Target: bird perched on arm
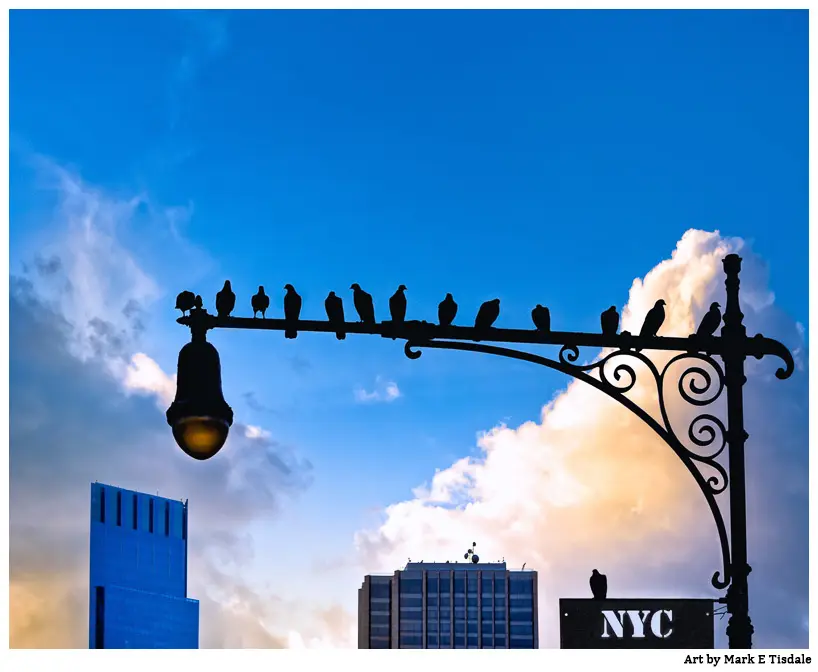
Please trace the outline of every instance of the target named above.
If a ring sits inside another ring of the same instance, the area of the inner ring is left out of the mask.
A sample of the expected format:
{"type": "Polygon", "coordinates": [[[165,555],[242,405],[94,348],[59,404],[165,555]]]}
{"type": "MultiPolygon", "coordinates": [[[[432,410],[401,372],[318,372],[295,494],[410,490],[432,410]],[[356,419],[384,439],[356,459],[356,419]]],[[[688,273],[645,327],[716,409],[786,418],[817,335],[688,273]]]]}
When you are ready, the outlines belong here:
{"type": "Polygon", "coordinates": [[[445,299],[439,304],[438,308],[439,326],[451,326],[457,313],[458,307],[451,293],[447,293],[445,299]]]}
{"type": "Polygon", "coordinates": [[[482,331],[490,328],[499,316],[500,308],[500,299],[493,299],[483,303],[480,308],[476,317],[474,326],[476,330],[482,331]]]}
{"type": "Polygon", "coordinates": [[[261,311],[262,319],[266,319],[266,311],[269,307],[270,299],[265,293],[263,286],[259,286],[258,293],[251,298],[251,303],[255,318],[257,313],[261,311]]]}
{"type": "Polygon", "coordinates": [[[649,337],[656,336],[665,319],[665,301],[660,298],[648,312],[644,321],[639,335],[643,337],[649,337]]]}
{"type": "Polygon", "coordinates": [[[184,291],[177,295],[175,308],[181,310],[183,315],[194,307],[195,303],[195,295],[189,291],[184,291]]]}
{"type": "Polygon", "coordinates": [[[359,316],[361,322],[366,323],[375,324],[375,319],[374,306],[372,296],[363,290],[358,283],[353,283],[350,288],[354,293],[353,299],[355,308],[359,316]]]}
{"type": "Polygon", "coordinates": [[[342,328],[345,321],[343,303],[342,299],[336,295],[334,291],[331,291],[325,301],[325,307],[327,315],[329,321],[338,328],[336,331],[336,338],[339,340],[345,340],[345,333],[342,328]]]}
{"type": "Polygon", "coordinates": [[[550,331],[550,325],[551,321],[549,309],[537,303],[537,306],[532,310],[531,314],[533,322],[537,330],[546,332],[550,331]]]}
{"type": "Polygon", "coordinates": [[[216,305],[217,315],[220,317],[228,317],[235,307],[236,296],[232,290],[230,281],[226,280],[223,288],[216,296],[216,305]]]}
{"type": "Polygon", "coordinates": [[[607,579],[606,575],[599,573],[598,569],[593,569],[589,582],[594,599],[599,600],[605,600],[607,596],[607,579]]]}
{"type": "Polygon", "coordinates": [[[615,306],[612,306],[601,314],[601,324],[602,334],[611,336],[616,334],[618,330],[620,317],[615,306]]]}
{"type": "Polygon", "coordinates": [[[718,328],[722,320],[719,303],[713,302],[707,312],[704,316],[697,330],[696,334],[699,336],[712,336],[718,328]]]}
{"type": "Polygon", "coordinates": [[[389,299],[389,306],[391,318],[393,322],[403,322],[405,318],[407,306],[407,300],[404,293],[406,289],[405,285],[401,284],[393,296],[389,299]]]}
{"type": "Polygon", "coordinates": [[[295,325],[299,318],[302,306],[302,298],[297,293],[291,284],[286,284],[284,287],[287,291],[284,298],[284,306],[285,320],[294,324],[287,326],[285,330],[285,338],[292,339],[297,338],[297,332],[295,325]]]}

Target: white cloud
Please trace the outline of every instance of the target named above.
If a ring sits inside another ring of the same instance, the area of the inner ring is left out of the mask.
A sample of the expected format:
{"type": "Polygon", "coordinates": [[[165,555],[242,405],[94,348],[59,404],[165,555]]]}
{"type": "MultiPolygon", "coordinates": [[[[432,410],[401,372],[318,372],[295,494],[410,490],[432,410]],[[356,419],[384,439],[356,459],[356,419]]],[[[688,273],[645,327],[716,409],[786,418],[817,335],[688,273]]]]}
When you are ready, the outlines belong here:
{"type": "MultiPolygon", "coordinates": [[[[380,527],[359,531],[355,540],[364,571],[393,571],[409,557],[456,560],[474,539],[483,559],[507,558],[512,568],[526,564],[540,572],[541,646],[557,646],[558,629],[553,610],[558,597],[587,596],[589,571],[596,566],[607,573],[614,596],[643,595],[714,596],[709,580],[713,572],[721,569],[715,525],[695,482],[674,453],[637,416],[585,383],[574,381],[542,410],[540,422],[528,422],[516,428],[499,426],[479,437],[480,458],[464,458],[435,473],[430,483],[414,490],[414,498],[388,506],[380,527]]],[[[672,256],[632,284],[621,328],[637,333],[645,314],[659,297],[667,301],[667,317],[660,334],[682,336],[690,335],[712,299],[724,303],[724,276],[721,261],[726,254],[740,251],[744,259],[741,293],[754,298],[742,306],[751,329],[767,322],[771,298],[763,266],[740,239],[723,239],[716,233],[691,230],[684,234],[672,256]]],[[[679,399],[674,382],[666,383],[670,418],[681,438],[685,436],[692,409],[679,399]]],[[[656,385],[644,369],[629,396],[656,412],[656,385]]],[[[791,381],[770,383],[769,412],[791,381]]],[[[806,452],[806,418],[802,427],[790,427],[806,452]]],[[[763,436],[756,436],[751,451],[773,450],[763,436]]],[[[662,353],[648,353],[660,367],[670,356],[662,353]]],[[[757,364],[773,371],[780,365],[779,360],[757,364]]],[[[748,371],[748,389],[760,382],[748,371]]],[[[726,493],[719,499],[726,512],[726,493]]],[[[763,579],[775,583],[774,574],[763,579]]]]}
{"type": "Polygon", "coordinates": [[[355,389],[354,394],[356,400],[360,403],[374,403],[381,402],[388,403],[394,401],[402,396],[397,383],[393,381],[386,381],[380,376],[376,376],[374,389],[370,392],[361,387],[355,389]]]}

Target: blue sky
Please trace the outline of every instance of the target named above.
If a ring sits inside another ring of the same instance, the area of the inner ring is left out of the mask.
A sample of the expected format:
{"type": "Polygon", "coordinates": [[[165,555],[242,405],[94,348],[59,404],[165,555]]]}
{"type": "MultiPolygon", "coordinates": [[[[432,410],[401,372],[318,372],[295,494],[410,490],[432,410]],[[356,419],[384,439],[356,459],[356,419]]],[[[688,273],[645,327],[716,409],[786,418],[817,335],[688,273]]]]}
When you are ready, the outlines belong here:
{"type": "MultiPolygon", "coordinates": [[[[792,324],[807,324],[808,27],[807,12],[17,12],[10,16],[10,254],[12,275],[23,273],[72,213],[83,211],[94,227],[109,210],[116,247],[141,270],[132,274],[108,249],[111,285],[140,300],[144,328],[133,332],[133,347],[171,374],[186,331],[175,324],[174,297],[182,288],[202,293],[208,306],[227,277],[239,296],[236,314],[250,314],[249,298],[262,283],[281,312],[284,283],[293,283],[305,301],[303,316],[321,318],[326,292],[336,290],[351,311],[350,283],[357,282],[374,295],[379,316],[399,283],[408,286],[409,318],[432,319],[445,292],[454,293],[464,324],[487,298],[502,300],[501,326],[525,326],[536,302],[550,306],[554,328],[596,331],[600,312],[612,303],[624,308],[633,283],[670,255],[687,229],[719,232],[723,239],[741,238],[762,258],[759,287],[775,292],[775,306],[792,324]],[[134,290],[137,275],[151,279],[152,291],[134,290]]],[[[240,423],[265,428],[277,444],[309,472],[308,483],[275,509],[245,521],[261,567],[246,572],[285,591],[289,582],[267,577],[271,557],[306,586],[317,562],[352,555],[354,532],[377,525],[387,505],[413,498],[412,490],[465,456],[478,455],[476,435],[493,427],[540,420],[541,410],[568,382],[527,365],[464,354],[431,352],[412,363],[392,341],[308,334],[288,342],[278,333],[213,333],[222,358],[225,394],[240,423]],[[396,382],[401,396],[392,402],[359,403],[354,392],[396,382]]],[[[317,583],[336,601],[352,609],[359,574],[352,570],[317,583]]],[[[175,450],[162,414],[139,407],[151,431],[163,441],[158,457],[175,450]]],[[[96,286],[97,306],[114,307],[117,296],[96,286]]],[[[179,463],[179,469],[194,479],[199,465],[179,463]]],[[[155,489],[148,477],[124,487],[155,489]]],[[[53,252],[65,261],[75,248],[68,246],[53,252]]],[[[105,368],[91,356],[83,366],[105,368]]]]}

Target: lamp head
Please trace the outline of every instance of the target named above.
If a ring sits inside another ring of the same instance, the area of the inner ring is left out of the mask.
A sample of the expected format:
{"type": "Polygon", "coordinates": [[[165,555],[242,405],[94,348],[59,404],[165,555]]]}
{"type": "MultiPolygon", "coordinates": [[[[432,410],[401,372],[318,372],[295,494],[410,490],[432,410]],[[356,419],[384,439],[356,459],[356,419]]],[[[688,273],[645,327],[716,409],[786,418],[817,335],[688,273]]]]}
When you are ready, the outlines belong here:
{"type": "Polygon", "coordinates": [[[218,352],[214,346],[203,339],[195,339],[183,347],[179,354],[177,374],[177,391],[175,399],[165,415],[177,443],[186,454],[197,460],[206,460],[217,454],[226,441],[233,418],[233,411],[225,401],[222,393],[220,363],[218,352]]]}

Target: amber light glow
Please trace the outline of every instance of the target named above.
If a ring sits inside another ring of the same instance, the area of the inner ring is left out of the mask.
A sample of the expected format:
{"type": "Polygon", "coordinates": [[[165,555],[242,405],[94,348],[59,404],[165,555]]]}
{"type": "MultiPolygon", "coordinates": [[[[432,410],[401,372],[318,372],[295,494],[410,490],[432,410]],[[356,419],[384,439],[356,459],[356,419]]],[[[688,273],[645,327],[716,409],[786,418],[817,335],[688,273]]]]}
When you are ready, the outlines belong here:
{"type": "Polygon", "coordinates": [[[193,459],[206,460],[216,455],[226,442],[229,426],[223,421],[215,418],[203,416],[184,418],[174,425],[172,429],[175,440],[182,450],[193,459]]]}

